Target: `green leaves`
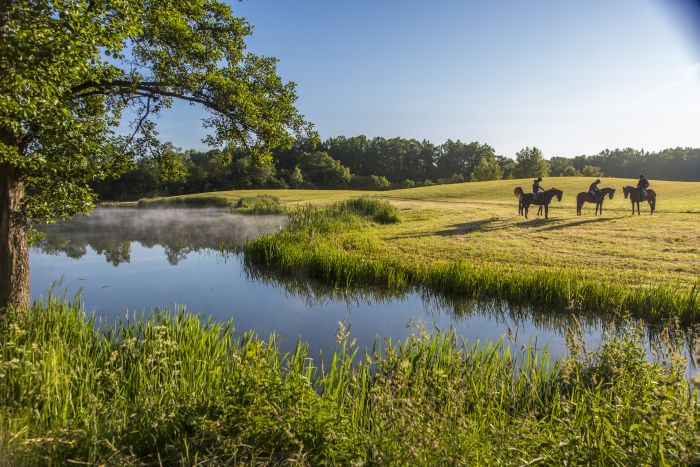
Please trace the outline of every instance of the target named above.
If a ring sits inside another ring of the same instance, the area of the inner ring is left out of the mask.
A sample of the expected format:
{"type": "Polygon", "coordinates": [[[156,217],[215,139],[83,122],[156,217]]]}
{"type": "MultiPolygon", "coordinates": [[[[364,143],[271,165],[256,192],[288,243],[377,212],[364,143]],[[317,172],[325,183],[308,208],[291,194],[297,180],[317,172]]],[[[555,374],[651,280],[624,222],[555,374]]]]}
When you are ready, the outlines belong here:
{"type": "Polygon", "coordinates": [[[291,147],[295,137],[311,132],[311,125],[295,110],[295,85],[283,82],[277,74],[275,59],[246,54],[244,41],[253,28],[243,19],[234,17],[230,6],[215,0],[109,0],[78,1],[74,0],[17,0],[9,2],[9,26],[0,32],[0,130],[17,137],[0,145],[0,162],[21,169],[21,177],[29,183],[25,205],[34,220],[48,221],[84,211],[94,200],[87,183],[120,173],[134,160],[146,157],[157,161],[165,178],[175,180],[182,176],[181,161],[162,152],[152,118],[171,105],[173,99],[181,99],[206,107],[212,112],[202,123],[212,131],[205,141],[212,146],[243,149],[256,158],[269,159],[271,149],[291,147]],[[113,131],[128,108],[135,115],[130,136],[115,135],[113,131]]]}

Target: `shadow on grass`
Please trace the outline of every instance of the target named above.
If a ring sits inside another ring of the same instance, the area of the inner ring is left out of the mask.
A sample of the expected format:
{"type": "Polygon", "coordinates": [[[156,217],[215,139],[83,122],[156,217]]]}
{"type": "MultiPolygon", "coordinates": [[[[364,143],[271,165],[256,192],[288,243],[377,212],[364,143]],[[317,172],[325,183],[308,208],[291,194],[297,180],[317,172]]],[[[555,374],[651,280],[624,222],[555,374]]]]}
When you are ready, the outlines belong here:
{"type": "Polygon", "coordinates": [[[436,236],[451,236],[464,235],[475,232],[482,232],[498,230],[497,226],[490,225],[499,220],[496,216],[491,218],[450,225],[446,230],[422,232],[421,233],[396,235],[390,239],[394,240],[412,238],[418,238],[436,236]]]}
{"type": "Polygon", "coordinates": [[[560,230],[588,224],[606,222],[620,218],[618,217],[599,217],[595,218],[579,220],[571,222],[567,222],[563,219],[551,219],[538,218],[515,224],[515,226],[522,228],[545,226],[547,226],[539,230],[542,231],[560,230]]]}

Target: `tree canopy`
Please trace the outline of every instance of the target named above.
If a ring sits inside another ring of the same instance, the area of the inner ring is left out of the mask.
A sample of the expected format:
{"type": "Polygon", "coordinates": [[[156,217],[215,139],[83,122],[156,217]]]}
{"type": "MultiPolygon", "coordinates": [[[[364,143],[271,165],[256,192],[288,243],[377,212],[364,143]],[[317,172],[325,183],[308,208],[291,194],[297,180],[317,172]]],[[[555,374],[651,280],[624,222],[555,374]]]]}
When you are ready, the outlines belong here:
{"type": "MultiPolygon", "coordinates": [[[[134,160],[146,158],[168,165],[170,153],[158,143],[153,117],[178,98],[211,110],[202,123],[210,131],[205,143],[213,147],[243,148],[253,157],[268,161],[274,148],[291,146],[295,139],[311,133],[311,127],[293,106],[296,100],[294,83],[285,83],[276,73],[276,60],[246,52],[244,39],[251,33],[251,27],[244,19],[235,17],[230,6],[216,0],[0,0],[0,189],[3,193],[0,215],[0,290],[22,289],[22,284],[8,282],[8,274],[26,264],[26,220],[50,221],[88,210],[95,199],[89,183],[122,172],[134,160]],[[134,116],[128,135],[115,134],[114,128],[127,116],[134,116]]],[[[9,300],[25,306],[28,302],[28,284],[21,300],[9,300]]],[[[0,291],[0,308],[7,301],[0,291]]]]}

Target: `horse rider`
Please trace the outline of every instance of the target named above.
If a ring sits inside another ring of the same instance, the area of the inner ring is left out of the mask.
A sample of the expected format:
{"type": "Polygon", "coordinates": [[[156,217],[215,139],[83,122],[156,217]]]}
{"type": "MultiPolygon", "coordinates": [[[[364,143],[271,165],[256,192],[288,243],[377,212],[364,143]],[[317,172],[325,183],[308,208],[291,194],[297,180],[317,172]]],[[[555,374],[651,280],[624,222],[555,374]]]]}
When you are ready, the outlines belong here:
{"type": "Polygon", "coordinates": [[[590,195],[591,199],[595,201],[596,197],[596,195],[600,193],[601,191],[598,187],[598,186],[601,182],[601,180],[600,179],[596,179],[596,181],[592,183],[589,187],[588,194],[590,195]]]}
{"type": "Polygon", "coordinates": [[[546,190],[541,186],[540,182],[542,181],[542,177],[539,177],[535,180],[534,180],[532,188],[534,197],[537,201],[539,199],[540,195],[540,193],[542,193],[546,190]]]}
{"type": "Polygon", "coordinates": [[[647,190],[649,187],[649,181],[645,178],[644,174],[640,175],[639,180],[637,185],[637,189],[639,190],[641,199],[645,199],[647,195],[647,190]]]}

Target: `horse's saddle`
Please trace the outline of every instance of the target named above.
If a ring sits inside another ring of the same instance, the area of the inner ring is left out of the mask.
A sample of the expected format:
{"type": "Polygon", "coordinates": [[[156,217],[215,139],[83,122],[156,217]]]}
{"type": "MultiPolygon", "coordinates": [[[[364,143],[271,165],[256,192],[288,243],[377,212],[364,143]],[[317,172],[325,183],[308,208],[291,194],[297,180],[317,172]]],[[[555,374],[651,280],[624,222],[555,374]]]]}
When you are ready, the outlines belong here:
{"type": "Polygon", "coordinates": [[[648,194],[647,189],[639,189],[640,196],[640,200],[642,200],[643,201],[648,199],[648,194]]]}

